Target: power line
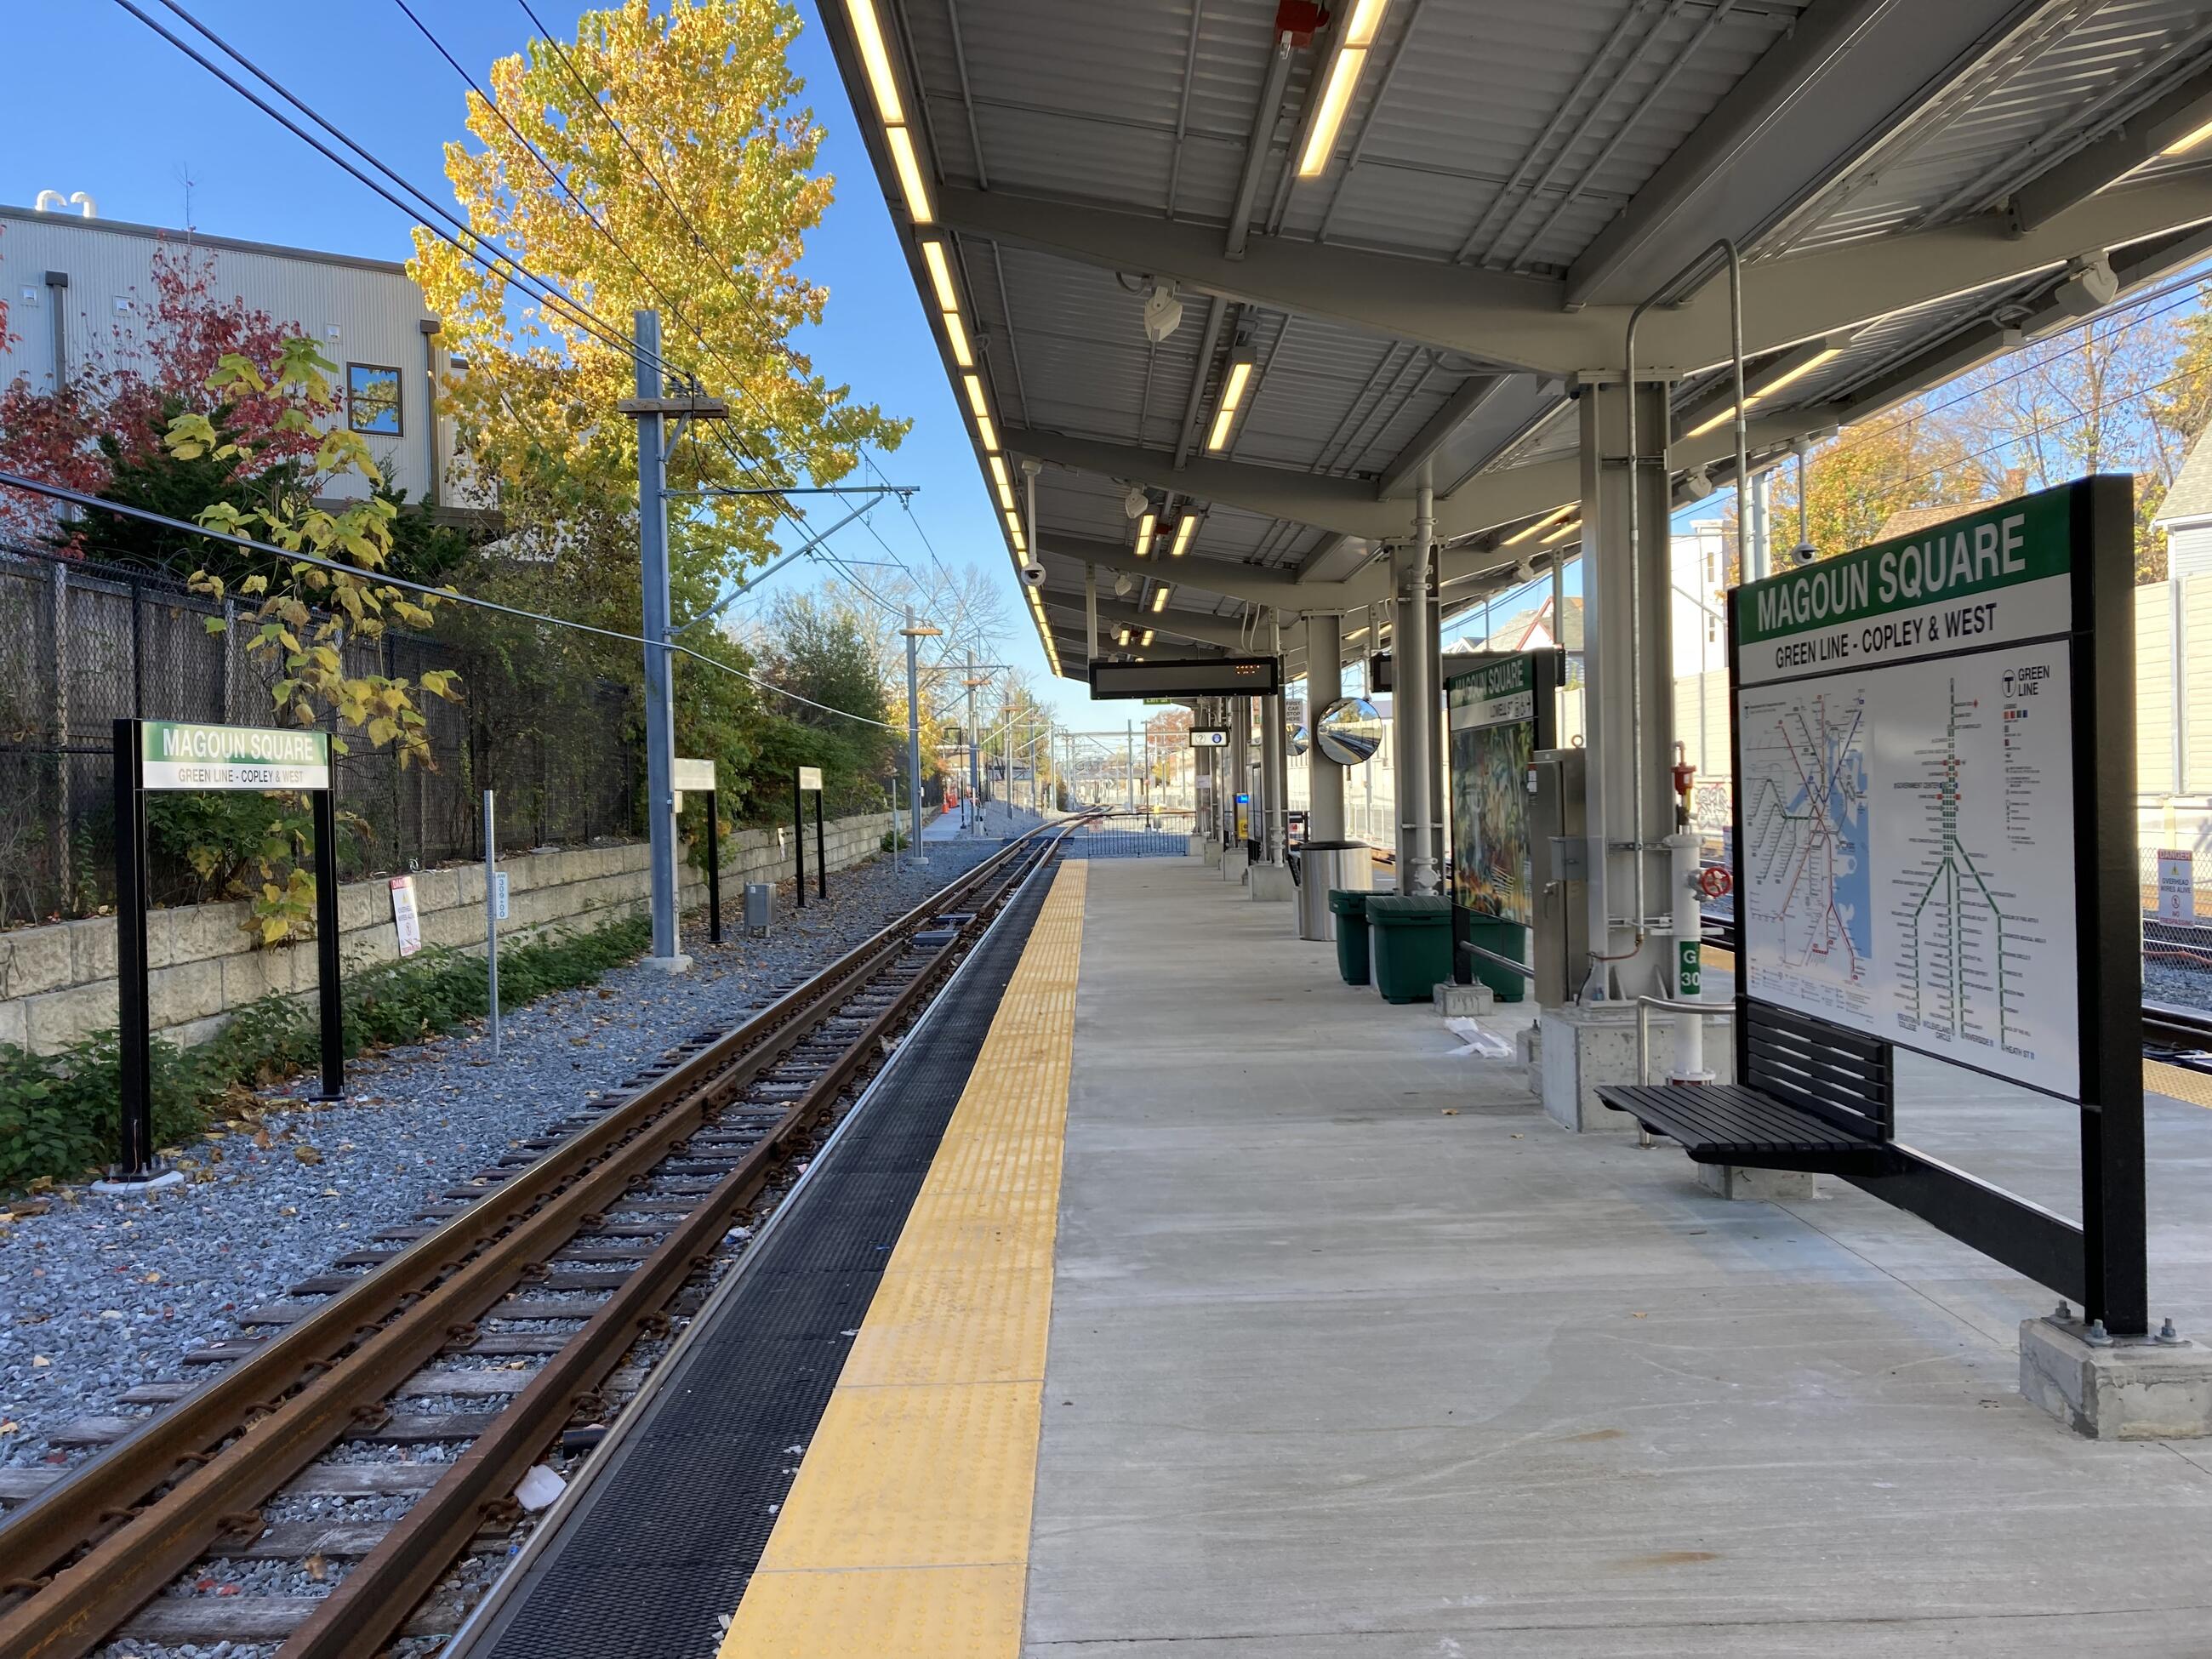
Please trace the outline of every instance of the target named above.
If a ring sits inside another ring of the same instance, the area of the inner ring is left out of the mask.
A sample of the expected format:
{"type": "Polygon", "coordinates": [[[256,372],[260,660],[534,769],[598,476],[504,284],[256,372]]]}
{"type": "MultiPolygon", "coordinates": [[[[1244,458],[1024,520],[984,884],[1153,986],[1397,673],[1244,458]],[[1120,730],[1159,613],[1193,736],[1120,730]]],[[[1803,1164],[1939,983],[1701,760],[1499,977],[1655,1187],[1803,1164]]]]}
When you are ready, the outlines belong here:
{"type": "Polygon", "coordinates": [[[536,612],[304,552],[295,551],[1,470],[0,487],[20,489],[86,509],[102,511],[181,532],[282,561],[347,574],[382,586],[423,595],[443,601],[649,648],[659,648],[695,659],[755,685],[830,714],[892,731],[903,730],[894,724],[823,704],[672,640],[655,641],[641,635],[536,612]]]}
{"type": "Polygon", "coordinates": [[[617,350],[636,355],[637,343],[525,265],[495,239],[482,236],[343,132],[172,0],[161,0],[161,3],[417,203],[411,205],[319,139],[146,12],[132,0],[115,0],[117,3],[213,76],[413,221],[434,216],[455,227],[458,235],[426,224],[424,228],[495,276],[505,276],[542,305],[550,304],[563,311],[580,328],[617,350]],[[498,258],[489,258],[470,243],[490,248],[498,258]]]}
{"type": "Polygon", "coordinates": [[[2008,434],[1997,443],[1911,475],[1899,481],[1899,486],[1912,483],[1992,455],[1998,454],[2017,444],[2064,427],[2087,421],[2110,409],[2140,399],[2192,377],[2185,371],[2116,398],[2094,401],[2087,409],[2048,422],[2038,422],[2025,429],[2008,434]]]}

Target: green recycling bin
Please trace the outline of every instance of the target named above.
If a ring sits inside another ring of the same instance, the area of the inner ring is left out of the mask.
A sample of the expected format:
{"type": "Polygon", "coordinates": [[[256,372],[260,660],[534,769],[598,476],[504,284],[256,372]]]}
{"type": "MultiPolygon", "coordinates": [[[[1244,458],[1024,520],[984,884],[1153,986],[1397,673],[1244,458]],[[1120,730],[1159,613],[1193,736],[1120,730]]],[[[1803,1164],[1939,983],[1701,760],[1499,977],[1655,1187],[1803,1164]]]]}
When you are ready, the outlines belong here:
{"type": "Polygon", "coordinates": [[[1370,983],[1370,943],[1365,907],[1372,896],[1368,890],[1330,890],[1328,897],[1328,908],[1334,919],[1335,942],[1340,975],[1346,984],[1362,987],[1370,983]]]}
{"type": "MultiPolygon", "coordinates": [[[[1469,942],[1482,951],[1517,962],[1525,962],[1528,930],[1516,921],[1480,914],[1470,914],[1468,918],[1469,942]]],[[[1469,957],[1475,981],[1488,987],[1500,1003],[1522,1001],[1528,981],[1524,975],[1478,954],[1469,957]]]]}
{"type": "Polygon", "coordinates": [[[1435,983],[1450,981],[1452,945],[1450,900],[1440,896],[1384,895],[1370,896],[1365,915],[1371,932],[1373,980],[1384,1000],[1396,1005],[1431,1000],[1435,983]]]}

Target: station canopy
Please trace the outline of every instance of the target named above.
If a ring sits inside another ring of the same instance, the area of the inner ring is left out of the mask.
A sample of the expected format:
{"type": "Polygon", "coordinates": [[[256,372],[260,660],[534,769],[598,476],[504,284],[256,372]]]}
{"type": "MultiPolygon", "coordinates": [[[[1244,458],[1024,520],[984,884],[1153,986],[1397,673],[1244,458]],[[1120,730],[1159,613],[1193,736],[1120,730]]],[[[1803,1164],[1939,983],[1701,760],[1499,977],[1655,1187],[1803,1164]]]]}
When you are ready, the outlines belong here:
{"type": "MultiPolygon", "coordinates": [[[[1577,374],[1620,370],[1628,313],[1723,236],[1741,248],[1752,465],[1869,416],[2188,265],[2212,249],[2212,16],[2198,0],[1341,0],[1335,9],[1263,0],[1122,0],[1101,7],[1016,0],[823,0],[823,15],[1018,567],[1035,555],[1047,580],[1024,592],[1056,671],[1085,674],[1085,565],[1097,568],[1102,642],[1149,629],[1177,655],[1253,649],[1252,607],[1355,612],[1387,592],[1386,544],[1413,535],[1416,486],[1432,486],[1448,614],[1574,551],[1582,480],[1571,390],[1577,374]],[[1036,549],[1026,546],[1024,463],[1036,463],[1036,549]]],[[[1675,488],[1734,473],[1727,285],[1707,272],[1643,321],[1637,362],[1671,380],[1675,488]]]]}

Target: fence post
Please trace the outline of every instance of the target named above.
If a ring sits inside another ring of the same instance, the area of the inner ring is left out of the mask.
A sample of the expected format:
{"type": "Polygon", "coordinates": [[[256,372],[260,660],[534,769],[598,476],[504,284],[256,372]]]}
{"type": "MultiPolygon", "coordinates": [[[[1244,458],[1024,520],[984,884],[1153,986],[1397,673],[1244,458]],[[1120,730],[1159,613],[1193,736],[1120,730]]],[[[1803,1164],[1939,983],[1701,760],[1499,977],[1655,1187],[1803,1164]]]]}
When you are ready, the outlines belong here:
{"type": "Polygon", "coordinates": [[[483,794],[483,827],[488,974],[488,1022],[491,1058],[495,1062],[501,1058],[501,1014],[498,974],[499,951],[495,793],[487,788],[483,794]]]}
{"type": "Polygon", "coordinates": [[[143,584],[135,574],[130,583],[131,617],[131,635],[132,665],[132,714],[137,718],[144,718],[143,679],[143,584]]]}
{"type": "Polygon", "coordinates": [[[73,867],[73,757],[66,752],[70,745],[70,723],[67,649],[70,600],[67,564],[58,558],[51,565],[52,609],[50,641],[52,665],[52,714],[57,796],[52,827],[54,854],[51,866],[59,886],[54,899],[57,909],[67,910],[75,886],[73,867]]]}

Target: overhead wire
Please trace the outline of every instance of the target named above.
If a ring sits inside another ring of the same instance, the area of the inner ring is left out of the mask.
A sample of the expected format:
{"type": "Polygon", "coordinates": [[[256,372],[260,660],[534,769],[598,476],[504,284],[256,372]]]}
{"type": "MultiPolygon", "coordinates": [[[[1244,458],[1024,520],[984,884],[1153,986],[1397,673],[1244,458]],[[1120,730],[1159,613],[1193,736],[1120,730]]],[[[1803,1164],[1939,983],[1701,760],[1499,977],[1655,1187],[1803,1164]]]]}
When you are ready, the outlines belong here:
{"type": "Polygon", "coordinates": [[[579,328],[617,351],[643,356],[635,341],[523,263],[496,239],[478,233],[352,138],[173,0],[159,0],[162,5],[415,201],[404,201],[273,106],[131,0],[114,2],[209,72],[410,219],[438,218],[454,228],[452,233],[427,223],[424,228],[490,273],[513,282],[532,299],[562,311],[579,328]],[[496,258],[489,258],[474,245],[490,249],[496,258]]]}
{"type": "Polygon", "coordinates": [[[1,470],[0,487],[24,490],[84,509],[103,511],[260,554],[278,561],[349,575],[380,586],[428,596],[436,600],[693,658],[757,686],[828,714],[888,730],[903,730],[893,724],[823,704],[672,640],[653,641],[644,635],[541,613],[306,552],[288,550],[248,538],[1,470]]]}

